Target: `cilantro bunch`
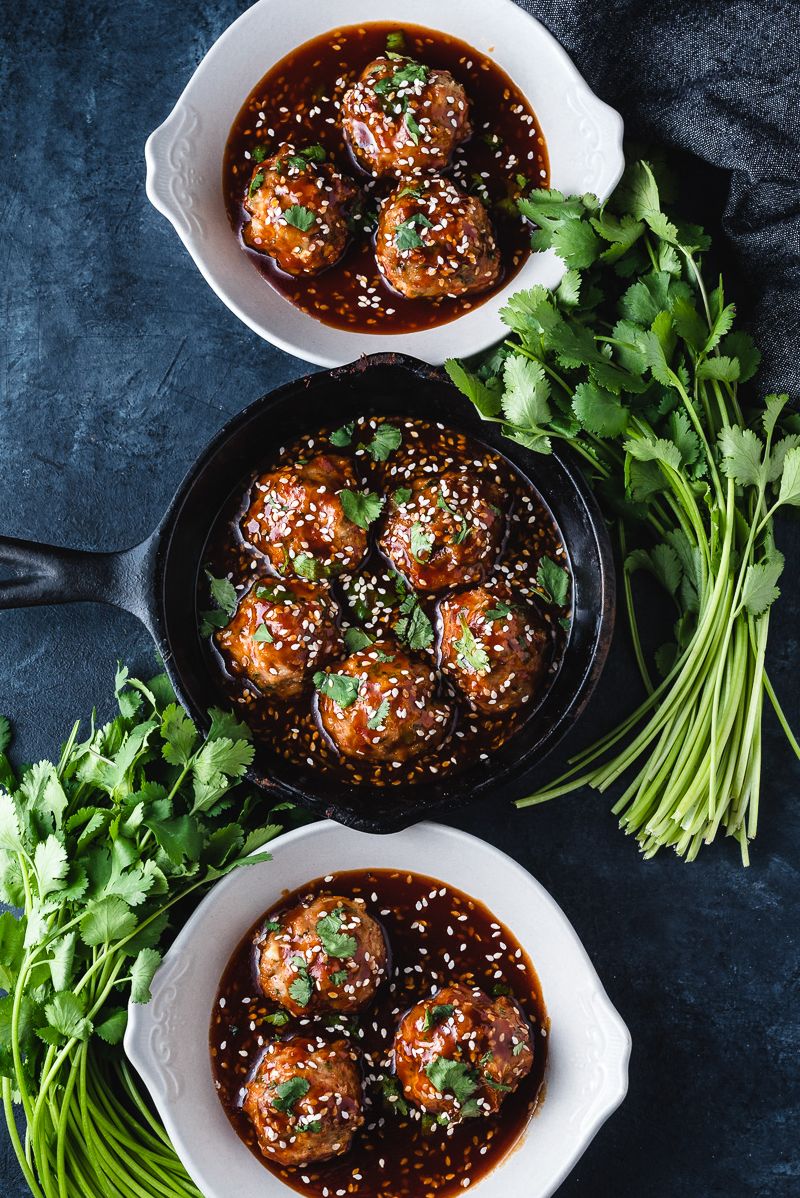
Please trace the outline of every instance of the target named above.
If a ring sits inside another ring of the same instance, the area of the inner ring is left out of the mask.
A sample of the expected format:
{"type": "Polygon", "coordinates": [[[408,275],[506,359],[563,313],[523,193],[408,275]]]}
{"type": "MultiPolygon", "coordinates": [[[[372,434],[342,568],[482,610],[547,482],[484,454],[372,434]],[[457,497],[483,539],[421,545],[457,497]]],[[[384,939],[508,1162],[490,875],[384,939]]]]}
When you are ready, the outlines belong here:
{"type": "Polygon", "coordinates": [[[267,852],[249,857],[281,829],[273,823],[262,825],[257,802],[239,793],[239,781],[254,755],[249,731],[230,715],[213,710],[210,736],[202,741],[194,724],[177,704],[165,675],[145,685],[120,668],[115,681],[121,715],[81,740],[77,723],[56,762],[40,761],[16,777],[5,754],[10,736],[8,722],[0,719],[0,896],[23,913],[0,915],[0,987],[8,993],[0,1001],[0,1072],[8,1133],[34,1198],[152,1198],[168,1193],[176,1198],[200,1198],[129,1072],[119,1047],[126,1027],[128,1001],[149,1002],[151,980],[160,961],[159,947],[178,903],[241,864],[266,860],[267,852]],[[14,1104],[21,1106],[26,1126],[23,1145],[14,1119],[14,1104]]]}
{"type": "Polygon", "coordinates": [[[534,191],[518,205],[535,226],[533,248],[558,253],[569,268],[554,292],[539,286],[513,295],[501,314],[512,335],[474,371],[451,359],[447,373],[487,420],[500,422],[508,437],[541,454],[563,444],[580,456],[616,528],[623,565],[623,591],[634,649],[648,697],[619,727],[577,756],[563,777],[518,804],[527,807],[590,785],[603,792],[625,774],[629,783],[613,809],[648,857],[668,845],[690,860],[721,830],[738,841],[744,862],[757,827],[761,771],[761,725],[764,697],[768,697],[796,754],[800,752],[764,669],[769,620],[784,562],[774,543],[773,516],[781,506],[800,506],[800,417],[787,411],[788,397],[773,395],[744,411],[738,388],[756,373],[760,356],[749,335],[734,329],[735,307],[726,300],[722,279],[711,289],[703,277],[702,260],[711,243],[702,230],[664,212],[657,180],[647,163],[638,162],[605,206],[591,195],[567,198],[555,191],[534,191]],[[649,664],[640,636],[632,579],[645,570],[664,587],[674,606],[674,625],[649,664]]]}

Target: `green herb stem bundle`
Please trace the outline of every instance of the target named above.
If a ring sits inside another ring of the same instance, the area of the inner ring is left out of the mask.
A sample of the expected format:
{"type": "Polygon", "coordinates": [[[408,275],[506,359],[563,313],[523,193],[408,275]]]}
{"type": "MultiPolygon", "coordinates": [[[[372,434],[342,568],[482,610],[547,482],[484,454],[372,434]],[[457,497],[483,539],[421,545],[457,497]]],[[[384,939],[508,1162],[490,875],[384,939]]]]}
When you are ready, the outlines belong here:
{"type": "Polygon", "coordinates": [[[202,741],[194,724],[178,705],[164,675],[145,685],[119,669],[115,680],[121,715],[80,742],[76,725],[57,763],[39,762],[16,779],[4,752],[10,735],[7,722],[0,719],[0,896],[23,913],[0,915],[0,986],[8,992],[0,1001],[0,1072],[7,1130],[34,1198],[201,1198],[126,1067],[119,1047],[126,1029],[128,1001],[149,1002],[150,984],[161,958],[158,948],[176,905],[235,868],[268,858],[257,851],[281,828],[259,823],[256,803],[235,790],[253,754],[249,731],[231,716],[215,710],[208,739],[202,741]],[[22,1107],[26,1128],[23,1142],[15,1124],[14,1104],[22,1107]],[[227,814],[236,800],[236,822],[227,814]]]}
{"type": "Polygon", "coordinates": [[[636,163],[605,207],[591,196],[565,198],[557,192],[534,191],[519,207],[536,226],[533,249],[555,249],[569,268],[555,292],[539,287],[513,295],[502,314],[513,335],[474,372],[450,360],[447,373],[487,420],[501,422],[507,436],[542,454],[564,444],[580,455],[616,528],[623,562],[622,587],[636,658],[648,696],[619,727],[573,759],[567,773],[518,805],[535,805],[588,786],[604,791],[624,777],[628,784],[613,808],[648,857],[668,845],[690,861],[721,829],[739,842],[744,863],[757,828],[762,760],[761,724],[765,697],[769,699],[796,754],[800,752],[764,669],[771,607],[784,561],[775,546],[771,521],[779,506],[800,506],[800,420],[786,411],[788,396],[770,396],[745,420],[737,388],[756,373],[760,355],[747,334],[733,330],[735,308],[726,302],[722,280],[709,291],[700,266],[710,242],[703,232],[664,213],[656,180],[648,164],[636,163]],[[632,581],[637,571],[648,571],[666,589],[676,607],[673,634],[654,654],[661,680],[654,684],[640,635],[632,581]]]}

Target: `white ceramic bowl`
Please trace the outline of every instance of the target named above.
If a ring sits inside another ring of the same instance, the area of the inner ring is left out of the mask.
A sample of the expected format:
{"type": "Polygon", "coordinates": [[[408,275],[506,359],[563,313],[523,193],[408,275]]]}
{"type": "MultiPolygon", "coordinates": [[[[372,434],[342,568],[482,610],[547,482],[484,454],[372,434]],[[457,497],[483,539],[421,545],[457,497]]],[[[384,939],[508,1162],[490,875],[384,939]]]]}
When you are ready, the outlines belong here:
{"type": "Polygon", "coordinates": [[[220,978],[241,937],[283,893],[327,872],[368,868],[394,868],[427,874],[480,900],[518,937],[537,970],[551,1024],[543,1102],[518,1145],[493,1172],[473,1187],[484,1198],[547,1198],[555,1191],[600,1127],[626,1095],[630,1038],[627,1028],[611,1004],[574,930],[550,895],[518,864],[483,841],[443,825],[425,823],[393,835],[371,836],[325,821],[289,833],[272,842],[273,861],[240,869],[215,886],[193,914],[167,954],[154,981],[149,1005],[131,1005],[124,1049],[146,1085],[182,1162],[205,1197],[288,1198],[289,1189],[259,1162],[239,1140],[221,1106],[213,1084],[208,1045],[211,1016],[220,978]]]}
{"type": "Polygon", "coordinates": [[[591,192],[605,200],[623,172],[622,118],[592,93],[563,49],[545,27],[509,0],[482,0],[406,0],[290,0],[260,0],[229,27],[202,60],[167,120],[152,133],[146,144],[147,194],[154,206],[170,220],[205,279],[227,306],[256,333],[288,352],[327,367],[341,365],[365,353],[391,351],[407,353],[437,365],[450,356],[469,356],[496,342],[503,333],[498,313],[510,292],[538,283],[555,287],[563,274],[563,263],[551,252],[532,256],[509,285],[473,311],[437,329],[396,335],[356,333],[327,326],[295,308],[269,285],[238,246],[225,211],[222,186],[222,156],[231,125],[250,91],[274,64],[297,46],[333,28],[372,21],[389,21],[433,27],[457,37],[494,58],[529,99],[544,132],[550,160],[552,186],[568,194],[591,192]]]}

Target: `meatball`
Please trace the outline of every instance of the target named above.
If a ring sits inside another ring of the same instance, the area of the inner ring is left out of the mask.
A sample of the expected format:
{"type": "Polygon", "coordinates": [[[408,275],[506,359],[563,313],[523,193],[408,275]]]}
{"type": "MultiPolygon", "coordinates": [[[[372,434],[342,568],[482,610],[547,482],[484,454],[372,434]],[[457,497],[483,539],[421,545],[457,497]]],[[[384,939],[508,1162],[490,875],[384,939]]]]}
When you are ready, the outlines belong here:
{"type": "Polygon", "coordinates": [[[286,700],[300,695],[312,673],[341,650],[341,639],[336,622],[337,607],[327,584],[292,580],[291,584],[271,578],[263,578],[256,581],[240,602],[231,622],[215,634],[215,640],[232,673],[243,675],[261,691],[286,700]]]}
{"type": "Polygon", "coordinates": [[[315,275],[336,263],[343,255],[350,239],[349,218],[359,193],[356,184],[325,158],[323,149],[316,145],[300,151],[290,143],[283,143],[274,155],[255,165],[244,198],[244,208],[251,218],[242,231],[247,247],[271,256],[281,269],[291,275],[315,275]]]}
{"type": "Polygon", "coordinates": [[[390,641],[379,641],[353,654],[336,667],[337,672],[320,673],[314,678],[320,694],[319,709],[323,727],[344,756],[376,762],[406,762],[443,741],[449,729],[450,711],[444,704],[435,701],[436,675],[428,663],[416,660],[390,641]]]}
{"type": "Polygon", "coordinates": [[[364,557],[367,547],[367,531],[345,517],[340,496],[342,490],[356,489],[358,483],[352,462],[343,456],[319,455],[305,462],[287,466],[259,478],[254,484],[250,506],[242,520],[241,527],[245,540],[265,555],[279,575],[312,578],[356,568],[364,557]]]}
{"type": "Polygon", "coordinates": [[[442,626],[441,667],[452,677],[473,707],[488,714],[504,712],[529,702],[547,669],[549,638],[535,610],[529,605],[514,601],[506,589],[478,587],[443,599],[440,605],[442,626]]]}
{"type": "Polygon", "coordinates": [[[448,71],[431,68],[410,58],[381,56],[366,66],[359,80],[344,94],[341,112],[345,136],[356,160],[375,176],[389,174],[406,175],[422,170],[446,170],[455,149],[469,138],[471,131],[468,101],[463,87],[448,71]]]}
{"type": "Polygon", "coordinates": [[[343,897],[325,896],[290,910],[277,919],[269,921],[258,933],[255,941],[260,985],[264,995],[297,1016],[316,1010],[351,1012],[359,1011],[371,1002],[387,970],[387,948],[381,925],[369,915],[363,904],[343,897]]]}
{"type": "Polygon", "coordinates": [[[410,1102],[448,1122],[496,1112],[509,1092],[514,1091],[533,1066],[533,1047],[530,1028],[514,1001],[504,996],[491,1001],[480,989],[459,983],[445,988],[412,1008],[401,1021],[394,1042],[395,1068],[405,1096],[410,1102]]]}
{"type": "Polygon", "coordinates": [[[298,1037],[282,1042],[269,1044],[254,1076],[247,1086],[243,1107],[255,1130],[259,1147],[267,1159],[289,1168],[325,1160],[349,1151],[355,1133],[364,1121],[362,1084],[356,1056],[345,1040],[329,1042],[298,1037]]]}
{"type": "Polygon", "coordinates": [[[387,197],[380,210],[376,239],[376,254],[379,270],[389,284],[406,298],[457,297],[484,291],[497,283],[502,262],[490,219],[480,199],[466,193],[449,179],[435,178],[408,184],[387,197]]]}
{"type": "Polygon", "coordinates": [[[448,471],[412,481],[410,496],[402,503],[393,497],[379,546],[394,566],[416,590],[434,591],[481,582],[493,567],[502,539],[504,522],[500,508],[501,494],[491,481],[475,478],[465,471],[448,471]]]}

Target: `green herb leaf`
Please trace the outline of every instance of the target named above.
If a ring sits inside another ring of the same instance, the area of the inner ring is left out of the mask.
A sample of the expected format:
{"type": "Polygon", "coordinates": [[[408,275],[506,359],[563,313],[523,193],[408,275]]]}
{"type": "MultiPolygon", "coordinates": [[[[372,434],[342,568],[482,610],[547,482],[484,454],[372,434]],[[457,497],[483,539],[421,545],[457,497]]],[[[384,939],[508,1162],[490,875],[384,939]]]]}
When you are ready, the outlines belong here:
{"type": "Polygon", "coordinates": [[[421,136],[421,129],[410,108],[405,111],[405,125],[410,139],[415,146],[419,144],[421,136]]]}
{"type": "Polygon", "coordinates": [[[260,143],[253,148],[251,155],[252,160],[259,164],[265,160],[267,156],[267,150],[265,146],[260,143]]]}
{"type": "Polygon", "coordinates": [[[512,612],[512,607],[503,601],[498,599],[494,607],[484,612],[484,618],[491,622],[495,622],[506,619],[512,612]]]}
{"type": "Polygon", "coordinates": [[[383,699],[376,711],[368,718],[367,725],[370,730],[376,730],[383,726],[389,713],[390,708],[388,699],[383,699]]]}
{"type": "Polygon", "coordinates": [[[147,1004],[151,998],[150,986],[156,971],[161,961],[161,954],[152,948],[143,948],[134,961],[131,972],[131,1000],[137,1004],[147,1004]]]}
{"type": "Polygon", "coordinates": [[[381,1088],[385,1099],[390,1107],[402,1117],[404,1118],[409,1115],[409,1107],[404,1097],[398,1079],[394,1076],[388,1075],[381,1078],[381,1088]]]}
{"type": "Polygon", "coordinates": [[[304,1077],[296,1076],[286,1081],[277,1085],[274,1092],[275,1096],[272,1100],[273,1107],[282,1113],[291,1114],[297,1101],[308,1093],[311,1084],[304,1077]]]}
{"type": "Polygon", "coordinates": [[[505,393],[502,400],[503,413],[510,422],[519,426],[536,428],[550,420],[551,414],[549,402],[550,386],[542,366],[538,363],[523,357],[513,355],[506,359],[504,370],[505,393]]]}
{"type": "Polygon", "coordinates": [[[296,957],[291,961],[297,975],[290,984],[288,990],[290,996],[301,1007],[307,1006],[311,999],[314,989],[314,985],[308,971],[305,960],[301,957],[296,957]]]}
{"type": "Polygon", "coordinates": [[[369,634],[359,628],[352,627],[345,630],[344,634],[344,641],[348,654],[352,654],[368,647],[373,643],[373,637],[369,634]]]}
{"type": "Polygon", "coordinates": [[[398,638],[410,648],[414,650],[420,650],[428,648],[433,644],[435,638],[432,623],[419,602],[415,594],[409,594],[402,602],[399,609],[400,617],[393,627],[398,638]]]}
{"type": "Polygon", "coordinates": [[[488,673],[491,668],[489,657],[483,645],[477,641],[467,623],[466,617],[461,613],[460,620],[462,635],[453,643],[457,653],[457,659],[460,666],[476,673],[488,673]]]}
{"type": "Polygon", "coordinates": [[[392,497],[395,503],[399,506],[407,504],[412,495],[412,488],[397,488],[394,492],[392,497]]]}
{"type": "Polygon", "coordinates": [[[350,972],[346,969],[334,971],[331,975],[331,982],[336,987],[341,987],[346,982],[350,972]]]}
{"type": "Polygon", "coordinates": [[[382,497],[374,493],[367,491],[360,492],[343,489],[339,494],[344,514],[347,519],[361,528],[366,529],[380,516],[384,501],[382,497]]]}
{"type": "Polygon", "coordinates": [[[452,1060],[444,1057],[438,1057],[425,1067],[425,1073],[435,1088],[442,1094],[451,1094],[459,1105],[463,1106],[476,1092],[478,1085],[473,1072],[466,1063],[452,1060]]]}
{"type": "Polygon", "coordinates": [[[315,214],[308,208],[298,204],[294,204],[283,211],[283,216],[287,224],[301,231],[305,232],[309,231],[316,222],[317,218],[315,214]]]}
{"type": "Polygon", "coordinates": [[[412,526],[410,532],[410,550],[412,555],[417,562],[421,562],[430,555],[434,542],[434,537],[432,533],[427,532],[422,524],[417,520],[412,526]]]}
{"type": "Polygon", "coordinates": [[[493,391],[474,374],[470,373],[458,362],[454,359],[447,359],[444,364],[445,370],[454,385],[471,400],[481,416],[485,419],[492,419],[500,413],[502,406],[502,395],[500,390],[493,391]]]}
{"type": "Polygon", "coordinates": [[[453,1013],[455,1009],[454,1004],[434,1004],[426,1009],[422,1027],[423,1032],[429,1031],[448,1019],[453,1013]]]}
{"type": "Polygon", "coordinates": [[[260,623],[254,632],[252,640],[256,643],[274,643],[274,638],[266,624],[260,623]]]}
{"type": "Polygon", "coordinates": [[[328,956],[341,959],[348,959],[354,956],[358,947],[356,938],[351,934],[342,932],[342,925],[344,921],[342,908],[337,908],[328,914],[320,918],[317,923],[317,933],[323,948],[328,956]]]}
{"type": "Polygon", "coordinates": [[[313,681],[318,693],[331,699],[339,708],[346,709],[356,702],[360,688],[360,683],[358,679],[342,673],[329,673],[321,671],[314,674],[313,681]]]}
{"type": "Polygon", "coordinates": [[[386,50],[392,53],[401,54],[405,53],[406,44],[404,31],[393,31],[387,34],[386,43],[386,50]]]}
{"type": "Polygon", "coordinates": [[[783,570],[784,560],[780,553],[774,552],[766,561],[749,565],[746,572],[742,591],[742,604],[752,616],[762,615],[780,595],[780,591],[776,584],[783,570]]]}
{"type": "Polygon", "coordinates": [[[252,197],[264,183],[266,176],[264,169],[259,169],[252,178],[249,185],[249,195],[252,197]]]}
{"type": "Polygon", "coordinates": [[[293,572],[298,576],[308,581],[316,581],[326,576],[328,572],[327,568],[310,554],[306,553],[300,553],[292,561],[293,572]]]}
{"type": "Polygon", "coordinates": [[[355,427],[355,422],[350,422],[333,431],[329,437],[330,442],[337,447],[344,447],[350,445],[355,427]]]}
{"type": "Polygon", "coordinates": [[[372,439],[366,446],[367,451],[375,461],[386,461],[392,451],[396,450],[402,442],[402,434],[400,429],[390,424],[382,423],[377,428],[372,439]]]}
{"type": "Polygon", "coordinates": [[[565,606],[569,590],[569,574],[567,570],[545,555],[541,560],[537,571],[536,580],[548,601],[557,606],[565,606]]]}
{"type": "Polygon", "coordinates": [[[399,223],[395,229],[394,239],[396,247],[402,252],[418,248],[424,245],[423,240],[413,226],[421,228],[432,228],[433,224],[423,213],[416,213],[403,222],[399,223]]]}

